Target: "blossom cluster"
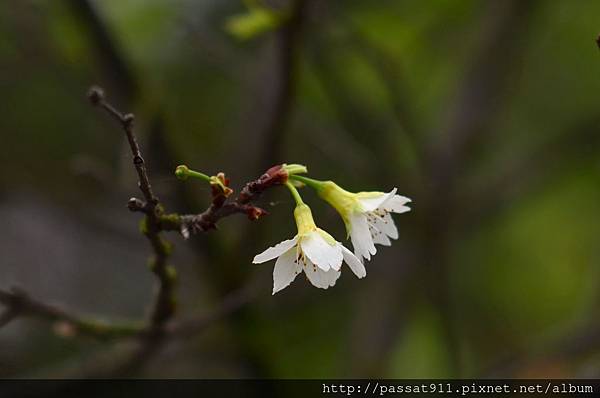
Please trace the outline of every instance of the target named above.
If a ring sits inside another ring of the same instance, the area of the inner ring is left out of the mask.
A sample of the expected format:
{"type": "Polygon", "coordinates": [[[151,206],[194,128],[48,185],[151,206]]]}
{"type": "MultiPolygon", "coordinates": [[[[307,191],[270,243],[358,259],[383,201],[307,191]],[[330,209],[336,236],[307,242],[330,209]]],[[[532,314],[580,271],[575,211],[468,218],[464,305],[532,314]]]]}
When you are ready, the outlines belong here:
{"type": "MultiPolygon", "coordinates": [[[[396,188],[388,192],[361,192],[355,193],[345,190],[332,181],[322,181],[302,176],[307,170],[306,166],[295,164],[276,166],[278,173],[278,184],[287,186],[295,200],[296,206],[293,212],[297,228],[297,234],[292,238],[279,243],[254,257],[253,263],[257,264],[276,259],[273,274],[273,295],[291,284],[299,273],[304,272],[308,280],[316,287],[325,289],[334,285],[340,276],[343,262],[347,265],[358,278],[366,277],[365,260],[370,260],[377,252],[376,245],[391,246],[391,239],[398,239],[398,230],[390,213],[404,213],[411,210],[407,205],[412,200],[396,193],[396,188]],[[310,208],[302,199],[296,187],[308,186],[316,190],[319,196],[332,206],[339,214],[343,220],[354,250],[353,252],[316,225],[310,208]]],[[[189,171],[214,184],[219,182],[200,173],[189,171]]]]}

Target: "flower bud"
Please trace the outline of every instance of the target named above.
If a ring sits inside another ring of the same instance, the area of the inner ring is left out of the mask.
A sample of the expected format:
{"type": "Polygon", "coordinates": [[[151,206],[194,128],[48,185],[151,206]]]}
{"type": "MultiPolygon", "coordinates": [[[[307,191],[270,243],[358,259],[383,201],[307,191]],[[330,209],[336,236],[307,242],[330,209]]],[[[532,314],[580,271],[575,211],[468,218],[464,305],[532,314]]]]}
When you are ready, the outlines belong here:
{"type": "Polygon", "coordinates": [[[186,180],[188,178],[189,174],[189,169],[187,166],[183,165],[178,165],[175,171],[175,175],[178,179],[182,180],[186,180]]]}
{"type": "Polygon", "coordinates": [[[284,164],[283,163],[282,168],[288,175],[288,176],[298,174],[303,174],[308,172],[307,167],[303,165],[299,164],[284,164]]]}

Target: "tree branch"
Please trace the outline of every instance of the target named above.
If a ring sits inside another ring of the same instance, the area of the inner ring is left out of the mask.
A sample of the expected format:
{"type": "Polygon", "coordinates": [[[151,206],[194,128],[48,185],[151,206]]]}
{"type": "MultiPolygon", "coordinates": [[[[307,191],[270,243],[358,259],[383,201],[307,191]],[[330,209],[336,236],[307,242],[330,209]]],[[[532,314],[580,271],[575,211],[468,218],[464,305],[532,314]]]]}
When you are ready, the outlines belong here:
{"type": "Polygon", "coordinates": [[[249,284],[225,296],[222,300],[219,305],[209,312],[200,316],[177,322],[170,323],[167,328],[167,332],[175,338],[187,338],[195,335],[209,326],[217,320],[231,314],[244,307],[257,295],[258,289],[261,285],[259,282],[253,284],[249,284]]]}
{"type": "MultiPolygon", "coordinates": [[[[167,214],[153,191],[145,164],[133,127],[134,115],[121,113],[106,100],[102,88],[92,87],[87,94],[91,102],[104,110],[119,123],[124,131],[131,150],[134,166],[138,175],[138,185],[145,200],[131,198],[128,202],[128,209],[146,214],[142,226],[142,231],[151,244],[154,254],[151,263],[151,269],[158,279],[159,287],[147,324],[122,324],[105,322],[72,314],[62,309],[31,298],[24,291],[15,288],[9,291],[0,290],[0,303],[7,308],[0,315],[0,328],[18,317],[33,317],[58,323],[57,333],[67,336],[84,335],[103,340],[119,338],[135,338],[141,340],[138,349],[123,363],[114,368],[109,374],[128,374],[139,368],[147,358],[158,352],[168,337],[189,336],[202,330],[218,319],[245,305],[253,295],[252,289],[245,288],[227,297],[211,313],[179,323],[171,321],[175,311],[174,291],[176,274],[174,268],[166,265],[172,246],[160,235],[164,231],[179,231],[185,236],[191,232],[209,231],[216,228],[216,224],[220,219],[238,213],[246,214],[251,221],[259,218],[267,212],[252,205],[252,201],[256,199],[268,188],[283,184],[287,179],[287,173],[280,164],[272,167],[256,180],[247,183],[233,202],[227,199],[233,190],[213,187],[213,200],[211,205],[204,213],[187,215],[167,214]]],[[[219,175],[226,187],[228,182],[223,173],[219,175]]]]}
{"type": "MultiPolygon", "coordinates": [[[[115,323],[73,314],[55,305],[48,304],[31,297],[22,289],[14,287],[9,290],[0,289],[0,304],[4,305],[6,309],[0,315],[0,328],[6,325],[15,319],[29,317],[64,325],[63,334],[66,337],[83,336],[90,337],[103,341],[128,338],[148,338],[152,333],[140,322],[131,322],[115,323]]],[[[251,284],[229,294],[209,312],[188,319],[166,323],[163,331],[165,335],[171,338],[188,338],[202,331],[218,320],[236,311],[250,302],[257,292],[257,286],[251,284]]]]}
{"type": "Polygon", "coordinates": [[[12,320],[18,317],[33,317],[52,322],[59,322],[64,324],[69,334],[90,336],[100,340],[104,340],[116,338],[132,337],[140,334],[143,329],[141,325],[108,323],[98,320],[88,319],[71,314],[60,308],[33,299],[26,293],[22,290],[17,288],[13,288],[8,291],[4,290],[0,290],[0,303],[6,307],[5,311],[0,317],[0,328],[12,320]]]}
{"type": "Polygon", "coordinates": [[[164,211],[153,191],[136,136],[133,129],[134,123],[134,115],[122,113],[105,100],[103,89],[93,86],[88,93],[88,97],[93,105],[101,107],[120,124],[127,138],[133,158],[133,164],[138,175],[138,185],[146,201],[143,207],[146,215],[143,224],[143,233],[148,239],[154,251],[154,255],[149,266],[158,279],[159,287],[152,310],[150,327],[158,336],[164,323],[172,317],[175,311],[174,287],[176,276],[175,268],[168,266],[167,261],[171,251],[171,244],[161,237],[162,229],[160,219],[164,211]]]}
{"type": "Polygon", "coordinates": [[[512,205],[516,199],[538,189],[551,178],[557,175],[567,167],[574,168],[597,156],[595,149],[600,143],[600,136],[597,131],[597,126],[600,121],[600,117],[594,116],[567,128],[555,137],[542,144],[526,156],[509,164],[492,179],[486,178],[485,182],[481,181],[474,184],[472,188],[464,190],[457,200],[462,203],[470,203],[474,205],[461,210],[461,219],[473,221],[462,226],[471,229],[500,215],[512,205]]]}
{"type": "Polygon", "coordinates": [[[66,4],[81,22],[82,26],[86,28],[90,40],[98,56],[99,61],[104,67],[104,69],[114,83],[114,87],[119,89],[120,93],[130,100],[134,98],[139,94],[140,88],[130,65],[126,60],[123,50],[100,14],[95,3],[88,0],[66,0],[66,4]]]}
{"type": "Polygon", "coordinates": [[[283,132],[288,122],[295,94],[295,81],[302,28],[304,23],[304,17],[307,0],[293,0],[291,5],[290,16],[277,33],[277,64],[278,78],[273,109],[264,131],[264,151],[260,157],[263,168],[281,161],[281,149],[283,142],[283,132]]]}

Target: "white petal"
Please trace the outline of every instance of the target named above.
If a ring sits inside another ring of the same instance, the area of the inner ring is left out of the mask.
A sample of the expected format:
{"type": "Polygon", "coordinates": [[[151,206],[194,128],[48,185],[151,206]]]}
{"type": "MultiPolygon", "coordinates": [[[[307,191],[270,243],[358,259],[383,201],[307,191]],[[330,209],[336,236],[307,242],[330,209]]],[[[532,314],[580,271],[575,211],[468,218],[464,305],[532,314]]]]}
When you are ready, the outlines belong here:
{"type": "Polygon", "coordinates": [[[386,213],[382,216],[373,214],[374,225],[376,229],[384,233],[388,236],[393,239],[398,239],[398,231],[396,227],[393,219],[389,213],[386,213]]]}
{"type": "Polygon", "coordinates": [[[374,244],[378,244],[386,246],[391,246],[392,243],[387,235],[375,227],[373,226],[371,230],[372,235],[374,244]]]}
{"type": "Polygon", "coordinates": [[[290,284],[302,270],[302,268],[296,260],[296,250],[290,249],[279,257],[276,262],[273,272],[273,294],[274,294],[290,285],[290,284]]]}
{"type": "Polygon", "coordinates": [[[370,253],[366,250],[365,250],[361,241],[361,239],[356,231],[357,230],[352,230],[350,236],[351,240],[354,250],[355,255],[360,258],[365,258],[370,261],[370,253]]]}
{"type": "Polygon", "coordinates": [[[372,211],[376,209],[390,198],[394,196],[397,190],[395,187],[393,190],[388,193],[384,193],[379,196],[370,198],[364,198],[358,199],[364,211],[372,211]]]}
{"type": "Polygon", "coordinates": [[[371,254],[376,254],[376,249],[373,242],[369,228],[366,215],[362,213],[355,213],[350,217],[351,229],[351,240],[354,248],[361,256],[367,258],[369,261],[371,254]]]}
{"type": "Polygon", "coordinates": [[[366,270],[359,258],[358,258],[351,252],[346,248],[342,246],[342,250],[343,256],[345,261],[358,278],[363,278],[366,274],[366,270]]]}
{"type": "Polygon", "coordinates": [[[397,213],[402,213],[410,211],[410,207],[404,205],[412,200],[400,195],[395,195],[391,197],[380,206],[387,211],[397,213]]]}
{"type": "Polygon", "coordinates": [[[327,272],[331,267],[339,269],[342,260],[342,256],[340,248],[335,245],[330,245],[318,232],[314,232],[300,240],[300,244],[303,252],[310,260],[320,268],[327,272]]]}
{"type": "Polygon", "coordinates": [[[341,275],[341,271],[339,270],[330,269],[327,273],[329,276],[329,282],[330,286],[334,286],[336,282],[340,276],[341,275]]]}
{"type": "Polygon", "coordinates": [[[340,260],[339,263],[331,264],[331,268],[334,270],[339,271],[341,268],[343,262],[343,258],[342,251],[343,246],[340,242],[336,242],[336,246],[339,251],[340,256],[340,260]]]}
{"type": "MultiPolygon", "coordinates": [[[[309,281],[315,286],[319,288],[327,289],[330,285],[331,277],[327,274],[329,273],[314,265],[309,259],[304,266],[304,271],[309,281]]],[[[332,270],[335,272],[340,272],[338,271],[332,270]]]]}
{"type": "Polygon", "coordinates": [[[257,264],[265,262],[273,259],[279,256],[287,251],[296,245],[298,238],[296,235],[293,239],[286,240],[278,244],[273,247],[270,247],[263,252],[255,256],[253,260],[253,263],[257,264]]]}
{"type": "Polygon", "coordinates": [[[354,252],[355,257],[359,259],[359,261],[364,262],[364,260],[369,260],[371,259],[367,259],[362,256],[362,254],[355,249],[354,252]]]}
{"type": "Polygon", "coordinates": [[[341,274],[340,270],[331,269],[328,271],[324,272],[323,276],[322,274],[323,280],[327,282],[329,286],[334,286],[341,274]]]}

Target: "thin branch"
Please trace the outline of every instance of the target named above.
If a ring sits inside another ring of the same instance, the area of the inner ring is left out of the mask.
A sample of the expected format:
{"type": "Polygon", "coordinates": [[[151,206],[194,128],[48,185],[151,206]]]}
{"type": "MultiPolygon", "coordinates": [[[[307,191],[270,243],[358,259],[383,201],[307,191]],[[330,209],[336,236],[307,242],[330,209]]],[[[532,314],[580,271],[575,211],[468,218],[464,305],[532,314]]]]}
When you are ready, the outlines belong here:
{"type": "Polygon", "coordinates": [[[456,192],[460,190],[460,172],[467,163],[472,152],[488,138],[491,124],[504,103],[511,75],[522,56],[526,37],[537,2],[532,0],[514,0],[503,2],[489,2],[487,6],[480,46],[471,63],[467,68],[464,79],[457,94],[457,99],[441,134],[434,134],[435,140],[426,151],[428,188],[421,213],[425,215],[423,233],[422,259],[424,276],[432,282],[432,287],[429,291],[430,299],[440,314],[453,372],[452,376],[460,376],[462,371],[462,357],[450,284],[450,256],[458,210],[456,192]]]}
{"type": "Polygon", "coordinates": [[[235,200],[228,202],[223,197],[213,196],[213,203],[205,212],[195,215],[188,215],[180,216],[178,220],[173,214],[170,219],[165,220],[166,222],[164,226],[165,230],[171,228],[177,228],[182,231],[189,230],[194,233],[211,230],[216,228],[216,223],[223,218],[235,214],[245,214],[251,221],[256,220],[269,213],[263,209],[249,203],[259,198],[265,190],[274,186],[283,184],[287,178],[287,173],[282,169],[281,164],[270,168],[256,180],[247,183],[242,189],[240,193],[235,200]]]}
{"type": "Polygon", "coordinates": [[[62,309],[31,298],[23,290],[13,287],[10,291],[0,290],[0,303],[4,305],[6,309],[2,316],[0,316],[0,327],[4,326],[10,321],[18,317],[33,317],[52,322],[60,322],[66,326],[70,334],[77,335],[85,335],[101,340],[129,337],[133,337],[142,333],[143,329],[140,325],[122,323],[124,324],[109,323],[98,320],[90,319],[71,314],[62,309]]]}
{"type": "Polygon", "coordinates": [[[268,167],[281,161],[280,157],[282,152],[283,138],[283,132],[289,120],[296,89],[296,73],[298,66],[298,55],[301,42],[301,32],[303,27],[307,0],[293,0],[291,6],[290,17],[277,33],[277,66],[278,78],[273,109],[270,113],[270,117],[265,128],[264,137],[264,152],[259,159],[262,163],[261,168],[268,167]]]}
{"type": "MultiPolygon", "coordinates": [[[[343,131],[355,142],[368,150],[373,159],[377,158],[390,165],[397,165],[398,157],[391,142],[391,137],[389,133],[393,128],[389,120],[380,114],[371,113],[365,108],[365,104],[353,93],[350,84],[339,73],[335,50],[339,50],[339,44],[332,41],[330,34],[320,34],[319,40],[313,41],[309,54],[311,63],[320,86],[333,107],[337,119],[343,131]]],[[[390,167],[376,172],[373,168],[368,171],[374,181],[383,181],[392,179],[390,167]]]]}
{"type": "MultiPolygon", "coordinates": [[[[456,107],[452,110],[443,132],[431,135],[436,141],[424,153],[424,162],[428,167],[423,184],[426,190],[423,194],[420,214],[427,218],[420,220],[423,225],[421,241],[427,243],[419,248],[417,263],[425,263],[421,273],[415,273],[414,278],[429,279],[433,287],[428,292],[442,319],[446,342],[455,377],[461,373],[461,357],[451,293],[449,289],[450,270],[449,258],[453,237],[452,230],[456,209],[454,193],[460,182],[457,171],[461,169],[472,150],[482,143],[493,119],[501,108],[510,82],[509,78],[523,51],[526,35],[536,2],[527,0],[515,0],[508,2],[489,3],[482,38],[481,46],[471,62],[457,96],[456,107]],[[498,52],[503,56],[498,63],[498,52]]],[[[341,120],[347,130],[363,137],[367,128],[360,128],[361,107],[352,104],[352,96],[344,93],[338,77],[324,61],[331,52],[331,46],[326,46],[314,56],[314,64],[321,77],[323,87],[337,105],[341,120]]],[[[384,346],[379,352],[390,353],[389,344],[396,340],[377,341],[384,346]]],[[[383,128],[373,129],[371,120],[370,130],[383,130],[383,128]]],[[[370,142],[379,142],[370,136],[370,142]]]]}
{"type": "Polygon", "coordinates": [[[491,124],[502,109],[511,85],[511,78],[523,55],[529,28],[538,0],[514,0],[512,1],[486,3],[487,8],[481,35],[481,43],[471,63],[467,65],[463,80],[457,93],[453,108],[444,124],[444,130],[434,136],[434,141],[431,146],[431,162],[435,172],[440,173],[439,179],[455,178],[455,174],[469,156],[491,133],[491,124]]]}
{"type": "Polygon", "coordinates": [[[219,320],[228,316],[244,307],[256,296],[258,284],[250,284],[228,295],[215,307],[210,311],[199,316],[178,322],[171,322],[165,326],[164,333],[168,339],[163,339],[157,344],[145,344],[142,342],[123,362],[112,368],[107,372],[102,369],[91,377],[121,377],[133,375],[137,373],[147,364],[148,360],[159,352],[167,342],[179,339],[185,339],[196,336],[219,320]]]}
{"type": "Polygon", "coordinates": [[[135,375],[146,366],[153,356],[157,355],[166,344],[196,336],[220,320],[239,310],[246,305],[255,297],[258,290],[259,284],[255,283],[250,283],[243,288],[233,292],[226,296],[208,312],[185,320],[169,322],[165,327],[165,338],[160,344],[148,345],[142,344],[132,347],[123,346],[117,351],[121,354],[110,359],[107,364],[106,359],[96,358],[88,361],[89,365],[81,367],[70,377],[79,378],[121,378],[135,375]]]}
{"type": "MultiPolygon", "coordinates": [[[[109,322],[94,318],[73,314],[55,305],[51,305],[31,297],[22,289],[14,287],[9,290],[0,289],[0,304],[4,305],[6,309],[0,315],[0,328],[6,325],[14,319],[30,317],[64,325],[68,331],[68,337],[79,336],[91,337],[102,341],[129,338],[149,338],[152,334],[142,323],[126,322],[121,323],[109,322]]],[[[168,322],[163,329],[165,335],[174,339],[191,337],[204,330],[218,320],[227,316],[245,306],[256,296],[257,288],[256,284],[250,284],[245,287],[231,293],[225,297],[209,312],[185,320],[168,322]]]]}
{"type": "Polygon", "coordinates": [[[348,42],[374,71],[381,82],[383,87],[386,92],[394,116],[399,124],[401,131],[405,136],[406,140],[414,151],[418,150],[417,141],[422,134],[416,123],[414,111],[411,107],[410,94],[408,87],[407,87],[400,62],[389,52],[358,29],[351,21],[347,20],[345,24],[348,36],[347,38],[348,42]]]}
{"type": "Polygon", "coordinates": [[[133,129],[134,121],[134,114],[124,114],[115,109],[112,105],[105,100],[103,89],[95,86],[88,91],[88,97],[93,105],[100,106],[120,124],[126,135],[133,157],[133,162],[139,178],[139,187],[143,194],[149,206],[157,206],[158,200],[154,194],[150,183],[137,139],[133,129]]]}
{"type": "MultiPolygon", "coordinates": [[[[135,98],[139,92],[139,85],[137,81],[130,65],[127,61],[123,50],[107,25],[104,19],[94,3],[89,0],[66,0],[67,5],[80,21],[82,26],[86,29],[87,35],[93,44],[93,47],[98,55],[99,62],[104,66],[104,70],[108,73],[116,88],[129,100],[135,98]]],[[[99,5],[102,3],[95,3],[99,5]]]]}
{"type": "MultiPolygon", "coordinates": [[[[0,315],[0,328],[18,317],[30,316],[54,322],[62,322],[68,327],[69,333],[86,335],[101,339],[132,337],[143,339],[139,350],[131,359],[134,363],[136,359],[143,358],[159,349],[168,334],[179,334],[188,335],[205,327],[212,321],[233,311],[247,303],[250,297],[244,289],[239,294],[228,298],[209,315],[190,320],[184,325],[173,324],[166,328],[175,311],[174,289],[176,273],[174,268],[167,265],[167,260],[171,250],[171,245],[161,237],[161,232],[174,230],[184,233],[188,230],[193,232],[206,231],[216,228],[216,224],[220,219],[236,213],[244,213],[252,220],[258,219],[267,212],[249,203],[261,195],[266,189],[283,183],[287,178],[287,173],[280,165],[272,167],[256,180],[246,184],[234,201],[228,202],[227,194],[213,188],[213,203],[204,213],[189,215],[165,214],[164,209],[153,191],[139,146],[133,128],[134,115],[122,113],[105,100],[103,90],[94,86],[87,95],[93,104],[100,107],[117,120],[125,132],[132,152],[133,162],[139,178],[139,187],[145,199],[131,198],[128,202],[128,208],[133,211],[140,211],[146,215],[142,230],[150,242],[154,252],[151,267],[159,282],[159,289],[155,299],[148,325],[120,324],[104,322],[75,315],[59,308],[31,298],[23,291],[19,289],[8,291],[0,290],[0,303],[7,308],[0,315]]],[[[228,184],[223,174],[223,180],[228,184]]]]}
{"type": "Polygon", "coordinates": [[[499,216],[513,204],[517,198],[521,197],[542,186],[548,179],[558,175],[566,167],[575,168],[583,162],[593,159],[597,156],[595,150],[600,142],[600,134],[596,131],[600,118],[595,116],[567,128],[555,137],[549,140],[531,153],[524,157],[506,166],[504,170],[492,179],[487,178],[485,182],[474,184],[477,188],[465,189],[458,199],[461,203],[470,203],[474,206],[461,209],[461,219],[473,221],[469,223],[463,226],[472,230],[475,226],[487,222],[492,218],[499,216]]]}
{"type": "Polygon", "coordinates": [[[209,326],[219,319],[223,318],[233,313],[246,306],[257,295],[258,289],[261,285],[258,283],[253,284],[249,284],[242,288],[231,293],[224,297],[220,304],[207,313],[199,316],[178,322],[174,322],[168,325],[167,332],[175,338],[187,338],[195,335],[209,326]]]}
{"type": "MultiPolygon", "coordinates": [[[[257,179],[249,182],[244,186],[237,197],[233,200],[228,200],[229,196],[213,190],[213,202],[203,213],[182,215],[174,213],[166,214],[160,211],[156,221],[161,231],[179,231],[185,238],[191,233],[207,232],[215,229],[218,222],[223,218],[236,214],[245,214],[251,222],[269,213],[265,210],[250,203],[261,196],[264,191],[274,186],[283,184],[287,178],[287,174],[279,164],[269,169],[257,179]]],[[[148,212],[148,208],[145,202],[136,198],[131,198],[128,203],[128,208],[133,211],[148,212]]]]}
{"type": "MultiPolygon", "coordinates": [[[[415,120],[415,111],[411,108],[409,87],[405,83],[405,78],[400,64],[395,57],[364,34],[351,21],[347,20],[343,22],[346,29],[346,45],[355,51],[374,72],[386,93],[386,97],[397,125],[392,127],[384,124],[390,135],[394,134],[400,140],[400,144],[394,145],[399,149],[390,151],[390,159],[403,159],[403,166],[397,174],[411,186],[417,186],[420,179],[422,179],[423,159],[422,148],[418,145],[423,138],[415,120]]],[[[328,94],[334,101],[336,96],[328,94]]],[[[338,112],[343,117],[343,112],[338,112]]]]}
{"type": "Polygon", "coordinates": [[[174,267],[168,267],[167,260],[171,251],[171,245],[162,238],[160,217],[163,213],[163,209],[153,191],[142,154],[133,128],[134,124],[134,115],[121,113],[116,108],[106,101],[103,90],[98,87],[92,87],[88,93],[88,97],[93,105],[101,107],[120,124],[127,138],[133,158],[133,164],[138,175],[138,185],[146,201],[144,208],[146,216],[143,225],[143,232],[148,239],[154,251],[154,255],[150,265],[152,271],[156,276],[159,282],[159,289],[152,310],[150,327],[158,335],[164,323],[172,317],[175,311],[174,287],[176,274],[174,267]]]}

